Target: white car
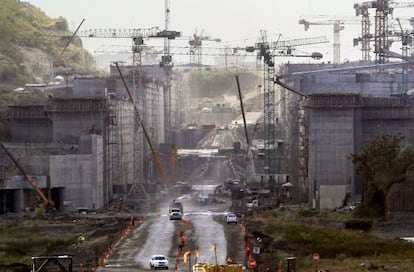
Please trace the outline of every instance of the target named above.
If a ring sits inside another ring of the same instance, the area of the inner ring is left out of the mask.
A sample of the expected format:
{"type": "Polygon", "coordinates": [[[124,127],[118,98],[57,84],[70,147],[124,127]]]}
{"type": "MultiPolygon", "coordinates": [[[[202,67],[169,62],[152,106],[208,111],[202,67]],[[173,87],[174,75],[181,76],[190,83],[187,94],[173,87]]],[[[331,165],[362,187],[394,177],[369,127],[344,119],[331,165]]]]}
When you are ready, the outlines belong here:
{"type": "Polygon", "coordinates": [[[237,216],[233,213],[229,213],[228,215],[227,213],[226,220],[227,224],[237,224],[237,216]]]}
{"type": "Polygon", "coordinates": [[[164,255],[152,255],[151,259],[149,261],[150,268],[155,270],[158,269],[167,269],[168,271],[169,265],[168,257],[167,257],[164,255]]]}

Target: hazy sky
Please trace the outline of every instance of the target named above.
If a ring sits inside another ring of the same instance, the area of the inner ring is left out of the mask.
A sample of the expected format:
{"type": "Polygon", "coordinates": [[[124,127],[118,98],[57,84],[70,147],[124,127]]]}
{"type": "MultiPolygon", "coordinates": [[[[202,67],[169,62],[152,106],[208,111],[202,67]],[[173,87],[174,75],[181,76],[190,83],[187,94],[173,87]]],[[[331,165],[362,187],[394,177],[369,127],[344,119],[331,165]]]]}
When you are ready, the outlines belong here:
{"type": "MultiPolygon", "coordinates": [[[[277,35],[282,34],[282,39],[291,39],[320,36],[326,35],[331,44],[316,45],[311,47],[297,48],[306,52],[320,51],[324,56],[324,61],[332,61],[333,25],[311,25],[308,31],[304,31],[304,26],[297,23],[302,16],[328,15],[334,18],[357,18],[353,7],[354,3],[361,2],[356,0],[219,0],[170,0],[170,29],[182,32],[183,36],[191,36],[197,28],[199,34],[203,30],[204,35],[241,45],[254,45],[258,38],[260,30],[267,30],[270,41],[277,39],[277,35]]],[[[27,0],[32,4],[38,7],[51,17],[55,18],[61,16],[66,18],[72,30],[76,29],[84,17],[86,19],[81,29],[134,28],[148,28],[157,26],[164,30],[165,0],[27,0]]],[[[352,24],[347,24],[341,34],[341,60],[347,59],[356,60],[361,57],[360,48],[352,46],[352,40],[360,35],[360,24],[356,22],[352,24]]],[[[117,41],[83,39],[85,48],[92,53],[99,48],[101,44],[121,44],[117,41]]],[[[395,14],[403,16],[413,9],[400,11],[396,9],[395,14]]],[[[172,47],[176,42],[178,47],[181,41],[172,41],[172,47]]],[[[371,17],[376,12],[371,9],[371,17]]],[[[373,25],[370,32],[374,31],[373,25]]]]}

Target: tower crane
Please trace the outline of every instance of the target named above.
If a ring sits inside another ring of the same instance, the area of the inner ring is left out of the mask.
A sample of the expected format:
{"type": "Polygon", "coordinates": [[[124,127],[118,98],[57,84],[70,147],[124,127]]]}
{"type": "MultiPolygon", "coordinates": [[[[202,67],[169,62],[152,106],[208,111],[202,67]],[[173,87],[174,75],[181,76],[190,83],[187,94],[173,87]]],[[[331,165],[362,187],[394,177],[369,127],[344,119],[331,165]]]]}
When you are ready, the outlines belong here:
{"type": "Polygon", "coordinates": [[[190,49],[190,64],[197,66],[197,69],[200,70],[200,66],[202,62],[202,45],[203,41],[208,41],[221,42],[221,39],[215,38],[211,38],[213,37],[202,35],[204,34],[204,30],[203,29],[199,35],[197,29],[194,34],[192,36],[189,41],[190,49]]]}
{"type": "Polygon", "coordinates": [[[329,19],[313,20],[301,19],[299,20],[299,24],[303,24],[306,32],[309,29],[310,25],[333,25],[333,33],[334,37],[333,46],[333,52],[334,56],[333,59],[333,63],[336,64],[340,63],[340,31],[344,30],[344,25],[347,24],[355,24],[359,23],[358,21],[350,19],[346,19],[334,18],[331,19],[327,18],[329,19]]]}
{"type": "MultiPolygon", "coordinates": [[[[290,49],[293,47],[298,46],[308,45],[321,43],[321,40],[309,38],[307,39],[297,39],[292,41],[280,42],[267,42],[267,33],[263,29],[260,33],[260,37],[259,41],[255,46],[257,53],[257,57],[263,60],[264,68],[263,66],[264,84],[264,119],[263,123],[264,129],[265,166],[264,167],[265,173],[268,177],[269,186],[271,187],[275,185],[274,175],[276,171],[275,162],[276,162],[275,147],[276,142],[275,139],[275,122],[276,124],[275,115],[275,85],[278,81],[275,72],[274,56],[276,55],[276,50],[285,48],[290,49]]],[[[314,53],[309,56],[315,59],[320,59],[323,55],[314,53]]]]}
{"type": "MultiPolygon", "coordinates": [[[[370,42],[372,38],[374,38],[374,52],[376,56],[376,62],[380,64],[385,63],[386,56],[383,51],[388,48],[388,15],[393,15],[394,8],[405,8],[414,7],[414,2],[398,2],[391,0],[377,0],[373,1],[366,1],[359,3],[353,5],[356,12],[356,16],[362,15],[361,26],[362,32],[359,40],[362,42],[362,60],[370,60],[370,42]],[[370,32],[370,26],[369,9],[376,9],[375,18],[375,33],[373,37],[370,32]]],[[[354,45],[357,43],[354,40],[354,45]]]]}
{"type": "MultiPolygon", "coordinates": [[[[164,87],[164,110],[165,114],[164,122],[165,136],[165,140],[167,143],[171,142],[171,112],[171,91],[172,69],[172,58],[170,52],[170,39],[164,37],[164,53],[162,57],[160,65],[164,68],[166,83],[164,87]]],[[[165,31],[169,31],[170,17],[170,0],[165,0],[165,31]]]]}
{"type": "MultiPolygon", "coordinates": [[[[181,32],[169,30],[163,30],[161,31],[159,27],[152,27],[150,28],[142,29],[138,28],[128,29],[91,29],[81,30],[77,32],[77,36],[84,38],[93,38],[110,39],[114,38],[121,39],[131,39],[133,43],[132,48],[132,54],[141,54],[144,43],[144,38],[163,38],[169,40],[171,40],[181,36],[181,32]]],[[[140,55],[134,63],[134,66],[140,66],[140,55]]],[[[168,60],[168,58],[163,57],[166,55],[164,50],[163,56],[162,60],[168,60]]],[[[169,52],[169,46],[168,49],[169,52]]]]}
{"type": "Polygon", "coordinates": [[[164,114],[165,112],[164,121],[164,125],[167,143],[169,141],[171,130],[171,82],[172,58],[170,52],[170,40],[181,37],[181,32],[169,30],[169,21],[168,17],[169,11],[169,1],[166,0],[166,7],[165,14],[166,12],[165,29],[160,31],[159,27],[154,27],[146,29],[91,29],[79,31],[77,36],[85,38],[127,38],[132,40],[133,44],[132,47],[134,72],[133,81],[134,92],[137,85],[137,79],[136,74],[138,74],[138,84],[140,84],[141,70],[141,56],[144,44],[144,38],[163,38],[164,40],[163,54],[161,57],[160,66],[164,68],[165,75],[164,94],[164,114]]]}
{"type": "Polygon", "coordinates": [[[192,36],[189,41],[190,48],[189,52],[190,58],[190,66],[191,64],[195,70],[196,68],[196,73],[194,83],[194,94],[195,101],[194,103],[197,110],[198,108],[199,85],[201,73],[202,59],[202,45],[203,41],[212,41],[219,42],[222,40],[220,39],[214,39],[209,36],[202,35],[204,34],[204,30],[203,29],[199,35],[197,30],[197,28],[195,32],[192,36]]]}

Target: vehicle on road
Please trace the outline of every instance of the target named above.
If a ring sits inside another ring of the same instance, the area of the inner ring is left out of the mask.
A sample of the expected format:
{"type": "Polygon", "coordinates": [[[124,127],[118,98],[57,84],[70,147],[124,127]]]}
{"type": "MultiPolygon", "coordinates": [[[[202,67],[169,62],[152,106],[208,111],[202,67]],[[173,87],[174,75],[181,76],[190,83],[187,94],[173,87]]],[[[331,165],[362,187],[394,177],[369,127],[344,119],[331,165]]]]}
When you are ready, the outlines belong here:
{"type": "Polygon", "coordinates": [[[169,219],[172,220],[181,220],[182,218],[182,214],[180,210],[181,209],[174,208],[172,209],[170,209],[169,219]]]}
{"type": "Polygon", "coordinates": [[[179,209],[182,215],[184,213],[183,208],[183,206],[181,202],[177,200],[173,200],[170,204],[169,212],[171,213],[173,209],[179,209]]]}
{"type": "Polygon", "coordinates": [[[158,269],[167,269],[168,271],[169,265],[168,257],[167,257],[164,255],[152,255],[151,259],[149,261],[150,268],[155,270],[158,269]]]}
{"type": "Polygon", "coordinates": [[[233,213],[229,213],[228,215],[227,213],[226,220],[227,224],[237,224],[237,215],[233,213]]]}

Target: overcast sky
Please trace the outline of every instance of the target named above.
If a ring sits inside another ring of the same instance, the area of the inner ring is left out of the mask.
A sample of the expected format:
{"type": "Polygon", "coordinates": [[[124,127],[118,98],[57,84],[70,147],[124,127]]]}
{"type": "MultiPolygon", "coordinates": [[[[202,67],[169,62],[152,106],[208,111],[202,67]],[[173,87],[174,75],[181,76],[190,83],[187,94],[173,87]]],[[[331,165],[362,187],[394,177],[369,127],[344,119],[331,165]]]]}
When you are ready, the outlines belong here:
{"type": "MultiPolygon", "coordinates": [[[[325,35],[331,43],[298,49],[308,52],[317,51],[323,53],[325,61],[332,61],[333,25],[311,25],[308,31],[304,31],[304,26],[298,23],[300,18],[321,15],[328,15],[334,18],[355,18],[354,3],[361,2],[356,0],[219,0],[170,0],[170,29],[182,32],[184,36],[191,36],[197,28],[198,34],[203,30],[204,35],[241,45],[253,45],[258,39],[260,30],[267,30],[269,41],[276,40],[278,35],[282,33],[282,39],[292,39],[325,35]]],[[[30,3],[38,7],[51,17],[55,18],[61,16],[67,19],[69,26],[73,30],[85,19],[81,29],[134,28],[148,28],[157,26],[164,30],[164,20],[165,0],[29,0],[30,3]]],[[[361,56],[360,47],[352,47],[352,39],[360,36],[361,25],[356,22],[345,25],[345,29],[341,33],[341,59],[358,60],[361,56]]],[[[83,39],[85,48],[92,53],[99,48],[100,44],[119,44],[119,41],[99,41],[88,39],[83,39]]],[[[408,17],[411,9],[400,12],[397,8],[395,14],[408,17]]],[[[376,12],[371,9],[371,17],[376,12]]],[[[374,31],[373,25],[370,32],[374,31]]]]}

